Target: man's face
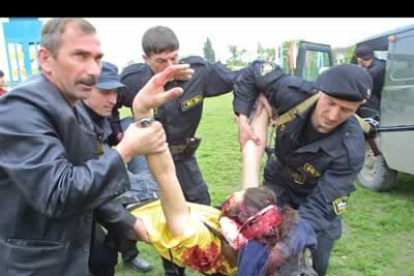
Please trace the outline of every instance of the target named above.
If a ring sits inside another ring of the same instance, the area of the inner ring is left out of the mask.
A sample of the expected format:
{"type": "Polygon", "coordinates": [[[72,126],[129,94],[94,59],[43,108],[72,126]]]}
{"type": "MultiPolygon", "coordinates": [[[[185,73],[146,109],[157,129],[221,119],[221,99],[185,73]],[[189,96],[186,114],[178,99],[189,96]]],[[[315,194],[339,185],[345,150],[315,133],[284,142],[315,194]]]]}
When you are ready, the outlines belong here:
{"type": "Polygon", "coordinates": [[[373,60],[374,59],[367,59],[357,58],[357,61],[358,65],[359,65],[363,67],[368,67],[372,64],[373,60]]]}
{"type": "Polygon", "coordinates": [[[335,98],[328,95],[320,91],[321,95],[318,101],[314,111],[312,115],[312,123],[316,131],[323,133],[328,133],[334,130],[334,129],[354,115],[356,111],[359,107],[364,101],[354,102],[335,98]]]}
{"type": "Polygon", "coordinates": [[[62,36],[61,45],[58,50],[57,56],[54,58],[49,50],[42,48],[39,52],[42,70],[49,80],[56,85],[71,105],[74,105],[78,99],[83,99],[87,98],[99,77],[101,69],[101,61],[103,54],[100,47],[100,42],[96,34],[83,34],[78,28],[69,22],[62,36]]]}
{"type": "Polygon", "coordinates": [[[143,57],[147,64],[151,67],[152,71],[156,74],[163,71],[166,68],[171,65],[175,65],[179,63],[179,57],[178,50],[174,50],[176,51],[166,51],[159,53],[152,53],[148,56],[143,56],[143,57]]]}
{"type": "Polygon", "coordinates": [[[97,114],[101,116],[110,116],[112,112],[112,110],[117,101],[117,92],[116,90],[112,90],[104,91],[99,89],[95,87],[93,87],[91,91],[91,92],[87,98],[83,100],[85,104],[89,107],[97,114]]]}

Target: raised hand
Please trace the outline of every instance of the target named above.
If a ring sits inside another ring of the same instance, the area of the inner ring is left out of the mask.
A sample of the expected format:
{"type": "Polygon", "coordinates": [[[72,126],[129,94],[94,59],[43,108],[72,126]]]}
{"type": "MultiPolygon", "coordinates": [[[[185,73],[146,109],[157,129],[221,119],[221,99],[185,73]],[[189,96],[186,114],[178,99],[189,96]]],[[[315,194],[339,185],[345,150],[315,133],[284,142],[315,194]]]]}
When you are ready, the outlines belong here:
{"type": "Polygon", "coordinates": [[[194,72],[194,70],[190,68],[190,64],[180,64],[178,65],[172,65],[168,67],[163,71],[153,76],[143,88],[137,94],[134,99],[132,107],[135,119],[138,120],[144,117],[148,117],[151,113],[151,109],[155,108],[161,105],[166,101],[181,95],[183,92],[182,88],[178,87],[173,88],[167,91],[164,90],[164,86],[169,80],[173,78],[182,79],[186,79],[190,78],[194,72]]]}

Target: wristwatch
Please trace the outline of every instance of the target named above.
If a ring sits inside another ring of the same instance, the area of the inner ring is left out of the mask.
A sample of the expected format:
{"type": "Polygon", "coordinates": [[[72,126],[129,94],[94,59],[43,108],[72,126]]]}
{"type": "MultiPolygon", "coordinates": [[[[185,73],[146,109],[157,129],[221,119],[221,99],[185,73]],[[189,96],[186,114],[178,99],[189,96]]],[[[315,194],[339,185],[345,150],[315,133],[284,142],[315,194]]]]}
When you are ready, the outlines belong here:
{"type": "Polygon", "coordinates": [[[142,118],[136,123],[138,123],[140,127],[145,127],[149,126],[154,122],[154,118],[152,117],[149,118],[145,117],[143,118],[142,118]]]}

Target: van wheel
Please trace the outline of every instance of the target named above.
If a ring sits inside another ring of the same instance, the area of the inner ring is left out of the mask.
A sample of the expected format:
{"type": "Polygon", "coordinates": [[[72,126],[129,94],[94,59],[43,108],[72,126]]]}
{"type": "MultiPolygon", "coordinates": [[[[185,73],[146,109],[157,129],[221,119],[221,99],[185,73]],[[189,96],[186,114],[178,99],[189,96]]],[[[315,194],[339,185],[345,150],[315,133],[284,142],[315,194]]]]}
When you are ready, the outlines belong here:
{"type": "MultiPolygon", "coordinates": [[[[397,184],[396,180],[397,178],[397,171],[389,168],[384,159],[382,155],[375,156],[371,148],[366,141],[365,146],[366,153],[365,154],[365,162],[363,167],[361,171],[358,176],[358,179],[362,186],[365,188],[376,191],[388,191],[394,188],[397,184]]],[[[379,145],[379,140],[380,139],[376,138],[377,145],[379,145]]]]}

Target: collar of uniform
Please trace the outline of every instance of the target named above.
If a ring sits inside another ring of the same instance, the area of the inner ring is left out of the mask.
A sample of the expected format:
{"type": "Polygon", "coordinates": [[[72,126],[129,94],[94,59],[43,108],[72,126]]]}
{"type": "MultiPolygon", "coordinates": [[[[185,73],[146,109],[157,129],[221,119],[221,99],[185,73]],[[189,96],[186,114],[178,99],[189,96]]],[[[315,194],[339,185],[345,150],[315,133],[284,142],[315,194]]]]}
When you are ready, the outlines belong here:
{"type": "MultiPolygon", "coordinates": [[[[337,157],[340,153],[340,147],[337,146],[342,143],[342,130],[347,123],[345,122],[331,133],[330,135],[322,139],[301,147],[297,151],[298,153],[305,152],[309,152],[316,153],[319,149],[323,149],[326,153],[332,157],[337,157]]],[[[305,120],[306,120],[306,117],[311,115],[316,103],[306,111],[302,114],[298,116],[305,120]]]]}

